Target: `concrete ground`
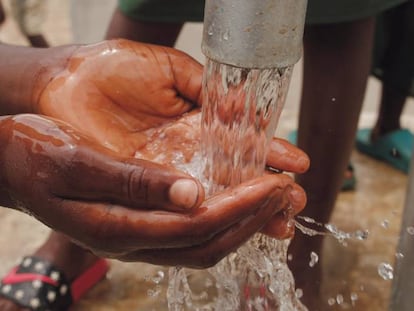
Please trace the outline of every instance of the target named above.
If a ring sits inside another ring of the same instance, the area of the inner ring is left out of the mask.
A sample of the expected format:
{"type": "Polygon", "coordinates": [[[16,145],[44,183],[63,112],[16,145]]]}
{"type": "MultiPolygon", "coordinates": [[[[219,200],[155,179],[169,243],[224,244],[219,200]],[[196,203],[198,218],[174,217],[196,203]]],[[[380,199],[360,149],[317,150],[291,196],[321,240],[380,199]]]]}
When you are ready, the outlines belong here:
{"type": "MultiPolygon", "coordinates": [[[[383,263],[394,263],[396,246],[400,230],[400,223],[406,188],[407,176],[379,162],[365,156],[355,151],[352,156],[358,182],[357,191],[341,193],[331,222],[344,231],[369,230],[369,238],[364,241],[350,241],[346,247],[332,238],[327,239],[324,253],[319,255],[324,258],[324,297],[321,303],[327,310],[341,310],[346,309],[372,311],[386,310],[392,280],[384,280],[378,273],[378,266],[383,263]]],[[[80,311],[111,310],[165,310],[165,279],[159,284],[153,280],[159,270],[164,272],[165,268],[136,263],[121,263],[114,261],[108,278],[88,294],[74,310],[80,311]]],[[[44,31],[45,35],[52,45],[95,42],[103,37],[116,0],[48,0],[48,16],[45,22],[44,31]]],[[[29,253],[41,243],[48,232],[47,228],[27,216],[14,211],[0,210],[0,225],[2,234],[0,238],[0,275],[4,274],[19,257],[29,253]]],[[[277,136],[286,136],[288,132],[296,128],[301,85],[301,66],[299,62],[295,68],[286,105],[280,121],[277,136]]],[[[177,43],[177,48],[184,50],[201,62],[204,58],[200,49],[202,24],[187,24],[184,29],[177,43]]],[[[375,79],[370,78],[359,126],[371,126],[374,122],[378,105],[380,85],[375,79]]],[[[13,20],[9,18],[0,29],[0,41],[15,44],[27,44],[19,32],[13,20]]],[[[410,99],[406,105],[402,120],[404,126],[414,130],[414,100],[410,99]]]]}

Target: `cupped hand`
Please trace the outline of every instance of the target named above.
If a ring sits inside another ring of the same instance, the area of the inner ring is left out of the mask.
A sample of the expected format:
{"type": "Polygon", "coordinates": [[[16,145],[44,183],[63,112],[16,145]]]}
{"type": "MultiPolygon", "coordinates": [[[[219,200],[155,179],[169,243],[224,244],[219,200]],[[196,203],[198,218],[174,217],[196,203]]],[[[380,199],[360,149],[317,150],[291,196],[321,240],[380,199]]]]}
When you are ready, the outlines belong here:
{"type": "Polygon", "coordinates": [[[98,140],[107,147],[124,155],[133,155],[136,150],[145,143],[146,138],[140,132],[175,119],[201,102],[201,94],[202,66],[188,55],[171,48],[139,43],[120,39],[101,42],[95,45],[81,46],[74,52],[68,61],[65,68],[55,75],[42,91],[38,101],[33,108],[34,112],[64,120],[84,133],[98,140]]]}
{"type": "MultiPolygon", "coordinates": [[[[141,147],[135,154],[137,157],[160,163],[168,167],[174,167],[185,170],[196,177],[204,173],[194,168],[199,164],[201,167],[200,156],[200,129],[201,113],[196,109],[192,112],[187,114],[175,121],[144,132],[148,135],[147,144],[141,147]]],[[[306,198],[301,187],[294,183],[292,179],[284,174],[275,172],[289,172],[295,174],[304,173],[309,167],[310,162],[308,156],[298,148],[284,139],[274,138],[270,141],[266,164],[272,170],[267,170],[265,174],[271,174],[275,180],[288,178],[291,183],[282,183],[289,187],[294,187],[290,190],[296,194],[291,196],[292,204],[280,207],[275,204],[274,208],[277,212],[272,219],[262,230],[262,232],[275,238],[282,239],[292,237],[294,233],[294,216],[302,210],[306,203],[306,198]]],[[[217,168],[221,167],[216,163],[217,168]]],[[[258,182],[259,178],[254,181],[258,182]]]]}
{"type": "Polygon", "coordinates": [[[66,234],[72,239],[99,255],[126,260],[137,260],[160,264],[181,265],[200,268],[210,266],[246,241],[251,235],[261,229],[276,212],[292,207],[296,211],[304,207],[304,192],[286,175],[267,175],[224,191],[205,201],[200,183],[195,183],[196,200],[187,212],[175,212],[171,198],[175,182],[193,180],[178,171],[173,175],[165,172],[165,166],[143,160],[120,156],[64,123],[56,120],[34,115],[19,115],[4,118],[0,121],[2,146],[0,172],[5,184],[1,187],[7,190],[20,208],[32,214],[50,227],[66,234]]]}
{"type": "MultiPolygon", "coordinates": [[[[124,40],[113,40],[91,46],[81,47],[72,55],[65,69],[53,78],[42,92],[40,99],[35,108],[37,112],[66,121],[89,138],[122,156],[139,158],[146,161],[139,162],[142,171],[150,172],[149,168],[157,162],[163,165],[164,175],[176,178],[179,173],[173,167],[182,169],[182,165],[191,160],[199,145],[199,113],[195,108],[201,101],[200,97],[202,66],[185,54],[173,49],[137,43],[124,40]]],[[[293,232],[292,217],[303,208],[306,199],[301,188],[296,185],[291,178],[280,173],[255,179],[246,187],[242,185],[216,195],[223,200],[219,205],[222,209],[227,203],[229,198],[235,198],[227,208],[235,213],[246,202],[250,202],[249,211],[260,206],[264,209],[271,207],[273,217],[262,218],[262,223],[252,227],[256,231],[243,229],[241,218],[234,222],[241,228],[240,240],[245,240],[253,233],[261,229],[267,234],[279,238],[291,236],[293,232]],[[267,179],[274,181],[268,193],[259,192],[259,197],[251,190],[253,182],[259,190],[267,179]],[[262,203],[272,193],[278,198],[262,203]],[[285,203],[268,205],[269,201],[285,203]],[[292,193],[287,201],[285,193],[292,193]]],[[[295,147],[286,142],[274,139],[268,158],[268,165],[286,171],[300,173],[306,170],[310,162],[305,154],[295,147]]],[[[178,202],[185,202],[194,209],[179,216],[185,219],[203,209],[198,206],[203,197],[198,193],[197,204],[188,204],[188,191],[170,191],[178,202]]],[[[126,250],[121,247],[116,251],[98,243],[94,248],[96,252],[103,252],[116,257],[126,250]]],[[[170,198],[165,204],[155,203],[151,207],[158,210],[178,211],[180,206],[172,203],[170,198]]],[[[151,233],[160,218],[168,221],[167,215],[157,211],[153,222],[149,222],[145,231],[151,233]]],[[[182,233],[177,235],[167,230],[171,243],[179,243],[186,240],[182,233]]],[[[152,257],[148,255],[126,252],[125,259],[138,260],[152,257]]],[[[206,240],[190,242],[190,251],[196,245],[206,247],[206,240]]],[[[192,225],[180,223],[181,228],[188,234],[192,225]]],[[[115,228],[122,226],[116,216],[111,226],[115,228]]],[[[167,243],[158,247],[171,251],[172,245],[167,243]]],[[[148,198],[157,197],[159,193],[147,191],[148,198]]],[[[217,229],[210,235],[203,234],[212,240],[212,236],[219,237],[217,229]]],[[[113,235],[115,245],[121,238],[124,230],[120,235],[113,235]]],[[[155,235],[154,241],[163,241],[162,237],[155,235]]],[[[125,218],[130,213],[129,209],[123,209],[125,218]]],[[[93,238],[86,245],[94,244],[98,239],[93,238]]],[[[220,223],[215,217],[211,216],[211,222],[220,223]]],[[[208,199],[201,206],[210,207],[208,199]]],[[[148,210],[144,208],[141,212],[147,215],[148,210]]],[[[83,210],[82,215],[88,215],[88,210],[83,210]]],[[[147,173],[148,180],[152,179],[151,173],[147,173]]],[[[150,246],[142,245],[151,249],[154,245],[149,242],[150,246]]],[[[103,216],[90,218],[96,220],[103,216]]],[[[166,225],[166,229],[175,228],[166,225]]],[[[207,211],[215,211],[211,207],[207,211]]],[[[218,215],[212,212],[208,215],[218,215]]],[[[219,243],[212,243],[218,247],[219,243]]],[[[180,252],[184,245],[180,245],[180,252]]]]}

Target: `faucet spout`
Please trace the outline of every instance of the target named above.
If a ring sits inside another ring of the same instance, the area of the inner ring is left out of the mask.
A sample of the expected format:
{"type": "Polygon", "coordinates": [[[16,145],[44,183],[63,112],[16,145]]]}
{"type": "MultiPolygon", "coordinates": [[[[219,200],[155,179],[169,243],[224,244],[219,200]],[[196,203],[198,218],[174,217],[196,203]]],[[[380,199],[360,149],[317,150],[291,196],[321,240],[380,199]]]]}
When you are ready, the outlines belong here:
{"type": "Polygon", "coordinates": [[[218,62],[244,68],[280,68],[295,64],[302,55],[302,42],[307,0],[206,0],[205,8],[202,50],[206,57],[218,62]]]}

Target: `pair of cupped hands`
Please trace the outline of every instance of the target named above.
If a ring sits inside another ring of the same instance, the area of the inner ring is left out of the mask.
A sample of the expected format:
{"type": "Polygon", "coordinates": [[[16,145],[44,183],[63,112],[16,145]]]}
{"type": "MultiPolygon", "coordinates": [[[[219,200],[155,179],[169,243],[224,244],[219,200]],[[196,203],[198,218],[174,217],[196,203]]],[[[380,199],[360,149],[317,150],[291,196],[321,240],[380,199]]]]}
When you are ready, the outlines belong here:
{"type": "MultiPolygon", "coordinates": [[[[179,126],[188,112],[196,113],[201,104],[202,66],[189,56],[174,49],[122,40],[111,40],[88,46],[79,46],[73,53],[62,70],[57,71],[41,89],[37,100],[32,106],[34,114],[21,114],[3,118],[0,124],[1,132],[6,142],[1,153],[1,168],[5,186],[15,204],[55,230],[62,232],[75,241],[101,256],[128,261],[143,261],[157,264],[208,267],[236,249],[254,234],[259,231],[276,238],[285,238],[293,235],[292,217],[304,208],[306,197],[304,192],[289,175],[267,173],[257,178],[220,192],[206,199],[203,187],[198,180],[173,167],[170,163],[155,163],[153,153],[138,159],[134,156],[136,151],[147,149],[153,144],[162,143],[165,149],[176,148],[176,139],[157,142],[157,138],[146,133],[161,126],[175,128],[178,135],[187,128],[179,126]]],[[[273,138],[267,158],[267,165],[287,172],[302,173],[308,168],[309,160],[304,153],[284,140],[273,138]]]]}

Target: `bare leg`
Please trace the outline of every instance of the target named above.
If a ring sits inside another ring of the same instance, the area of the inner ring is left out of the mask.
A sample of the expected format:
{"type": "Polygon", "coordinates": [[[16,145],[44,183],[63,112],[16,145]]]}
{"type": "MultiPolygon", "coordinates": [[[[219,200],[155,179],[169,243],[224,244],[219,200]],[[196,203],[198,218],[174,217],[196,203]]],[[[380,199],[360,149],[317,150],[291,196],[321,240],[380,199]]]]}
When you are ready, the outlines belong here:
{"type": "MultiPolygon", "coordinates": [[[[304,79],[298,131],[298,145],[310,156],[311,162],[310,170],[305,174],[297,177],[298,182],[303,186],[308,196],[308,203],[303,214],[323,223],[328,222],[336,200],[353,147],[357,124],[364,96],[368,76],[370,71],[372,46],[375,22],[374,17],[349,23],[309,26],[305,29],[304,44],[304,79]]],[[[322,246],[322,238],[308,237],[298,232],[291,245],[290,252],[293,256],[291,267],[295,276],[297,287],[304,289],[304,303],[308,305],[309,310],[317,310],[318,291],[320,284],[320,264],[313,268],[308,266],[311,250],[319,254],[322,246]]]]}
{"type": "MultiPolygon", "coordinates": [[[[72,281],[96,261],[98,257],[71,242],[70,240],[63,235],[55,232],[52,232],[45,243],[34,253],[34,255],[45,259],[53,263],[58,268],[65,273],[68,280],[72,281]]],[[[0,310],[5,311],[19,311],[24,310],[12,302],[0,297],[0,310]]]]}
{"type": "Polygon", "coordinates": [[[169,23],[147,22],[142,22],[133,20],[125,15],[117,9],[114,13],[108,30],[106,36],[107,39],[118,38],[123,38],[136,41],[173,47],[183,25],[183,23],[169,23]]]}
{"type": "Polygon", "coordinates": [[[374,140],[381,136],[393,131],[401,128],[400,121],[400,117],[402,113],[406,99],[406,95],[397,89],[390,85],[384,83],[382,89],[382,95],[379,112],[378,116],[377,121],[372,131],[371,135],[371,139],[374,140]]]}
{"type": "Polygon", "coordinates": [[[5,22],[6,15],[5,17],[5,13],[2,3],[2,1],[0,0],[0,25],[3,24],[4,20],[5,22]]]}
{"type": "Polygon", "coordinates": [[[414,2],[410,1],[386,13],[384,22],[386,27],[389,32],[389,41],[386,48],[382,63],[383,75],[383,82],[382,95],[379,112],[376,124],[372,132],[371,138],[374,140],[380,136],[401,128],[400,119],[405,103],[411,87],[414,74],[414,64],[413,57],[414,45],[413,41],[414,35],[414,22],[411,17],[414,12],[414,2]]]}

